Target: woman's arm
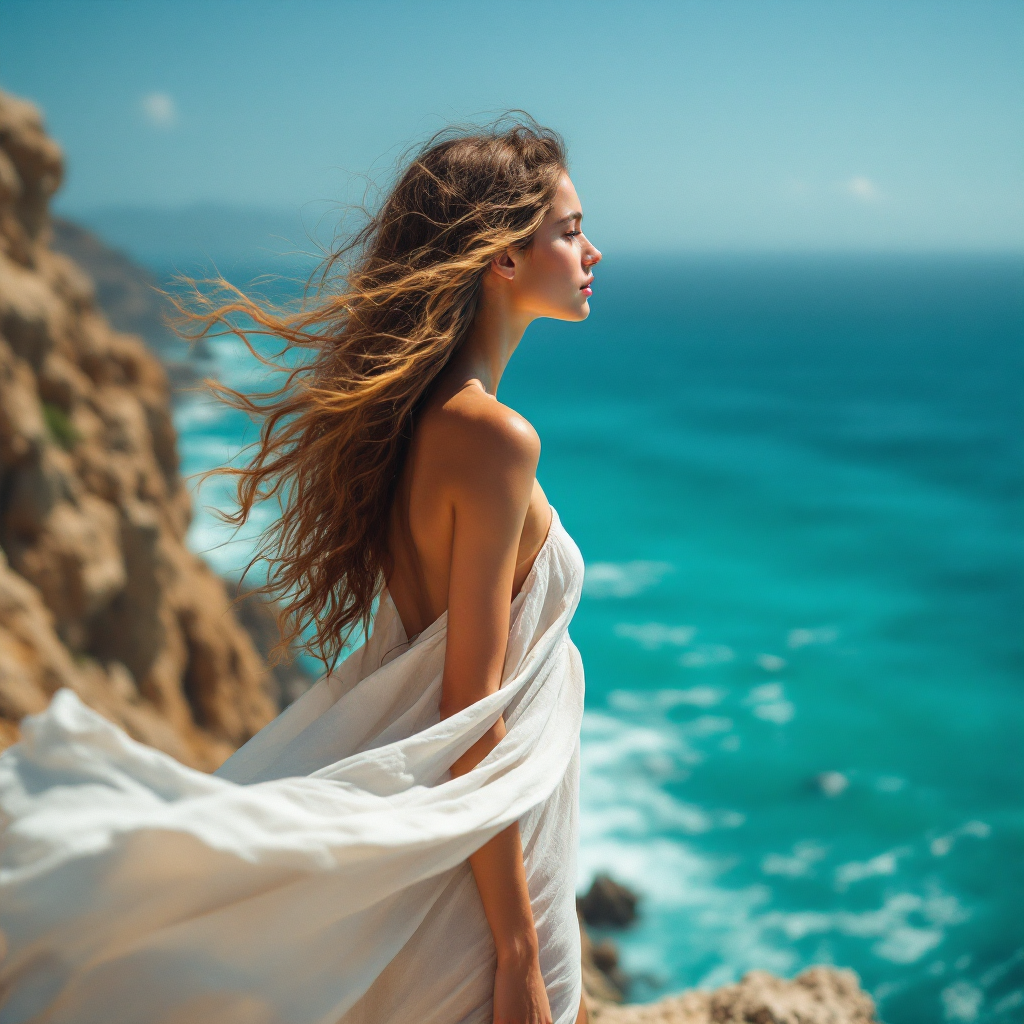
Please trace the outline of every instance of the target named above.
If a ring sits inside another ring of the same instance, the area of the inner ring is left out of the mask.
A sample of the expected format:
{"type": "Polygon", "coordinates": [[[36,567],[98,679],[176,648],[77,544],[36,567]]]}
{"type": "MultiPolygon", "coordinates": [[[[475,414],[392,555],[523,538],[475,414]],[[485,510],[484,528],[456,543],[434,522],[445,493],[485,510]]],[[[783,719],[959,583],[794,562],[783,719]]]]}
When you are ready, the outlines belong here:
{"type": "MultiPolygon", "coordinates": [[[[539,439],[523,419],[494,403],[481,420],[467,424],[459,439],[456,477],[451,488],[454,529],[448,599],[448,620],[440,715],[444,719],[500,688],[510,622],[510,607],[519,543],[531,496],[539,454],[539,439]]],[[[499,1024],[550,1024],[551,1013],[539,964],[538,943],[530,903],[518,824],[513,823],[477,850],[469,859],[496,947],[497,965],[494,993],[494,1021],[499,1024]]],[[[471,770],[505,736],[505,722],[502,717],[450,767],[455,777],[471,770]]]]}

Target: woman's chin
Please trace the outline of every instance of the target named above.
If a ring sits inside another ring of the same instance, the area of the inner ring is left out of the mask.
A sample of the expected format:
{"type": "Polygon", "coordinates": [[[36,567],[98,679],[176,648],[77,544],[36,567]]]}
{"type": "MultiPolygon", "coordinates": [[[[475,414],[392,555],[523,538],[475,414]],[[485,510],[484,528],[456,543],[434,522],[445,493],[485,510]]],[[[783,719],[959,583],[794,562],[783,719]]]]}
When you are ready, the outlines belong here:
{"type": "Polygon", "coordinates": [[[570,322],[575,322],[585,320],[590,314],[590,308],[588,300],[584,299],[581,303],[577,302],[568,308],[564,307],[556,312],[552,311],[541,315],[554,319],[570,322]]]}

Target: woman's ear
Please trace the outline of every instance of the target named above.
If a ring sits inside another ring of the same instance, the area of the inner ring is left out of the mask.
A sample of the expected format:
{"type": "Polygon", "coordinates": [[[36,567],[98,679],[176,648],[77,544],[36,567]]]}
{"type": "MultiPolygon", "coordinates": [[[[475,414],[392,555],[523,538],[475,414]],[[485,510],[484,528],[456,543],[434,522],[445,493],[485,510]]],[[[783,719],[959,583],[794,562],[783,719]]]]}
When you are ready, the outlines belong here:
{"type": "Polygon", "coordinates": [[[515,262],[509,250],[507,250],[500,255],[491,260],[491,268],[497,275],[506,280],[510,281],[514,279],[516,270],[515,262]]]}

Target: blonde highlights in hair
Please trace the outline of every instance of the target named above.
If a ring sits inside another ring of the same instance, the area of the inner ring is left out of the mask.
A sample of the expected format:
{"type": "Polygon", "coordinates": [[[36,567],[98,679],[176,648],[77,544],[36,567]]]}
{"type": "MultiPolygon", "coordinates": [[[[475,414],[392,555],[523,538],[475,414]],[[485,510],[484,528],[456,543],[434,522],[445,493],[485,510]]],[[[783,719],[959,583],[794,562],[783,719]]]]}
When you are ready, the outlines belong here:
{"type": "Polygon", "coordinates": [[[314,276],[321,285],[298,312],[281,311],[254,300],[220,278],[209,293],[196,288],[188,305],[179,299],[179,332],[191,338],[233,332],[264,362],[284,374],[280,388],[248,395],[215,381],[209,383],[219,398],[260,422],[260,432],[247,465],[212,471],[235,479],[237,509],[222,514],[227,523],[243,527],[260,501],[277,499],[282,513],[262,534],[249,568],[262,560],[268,567],[264,593],[283,599],[282,645],[294,644],[332,665],[354,627],[368,628],[374,602],[384,584],[391,507],[417,412],[437,377],[468,332],[476,311],[482,277],[492,259],[510,248],[527,248],[550,207],[567,161],[561,137],[522,115],[509,115],[488,128],[439,132],[416,154],[366,225],[329,254],[314,276]],[[269,335],[284,343],[274,359],[255,352],[253,335],[269,335]]]}

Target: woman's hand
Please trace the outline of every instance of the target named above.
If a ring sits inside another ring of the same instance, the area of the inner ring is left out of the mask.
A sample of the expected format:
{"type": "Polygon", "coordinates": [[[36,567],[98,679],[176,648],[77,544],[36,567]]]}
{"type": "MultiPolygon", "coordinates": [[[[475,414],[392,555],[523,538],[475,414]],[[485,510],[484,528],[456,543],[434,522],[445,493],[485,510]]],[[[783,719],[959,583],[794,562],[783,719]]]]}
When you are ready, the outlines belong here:
{"type": "Polygon", "coordinates": [[[495,977],[493,1004],[493,1024],[552,1024],[552,1016],[538,957],[534,950],[523,954],[515,954],[504,957],[499,955],[495,977]]]}

